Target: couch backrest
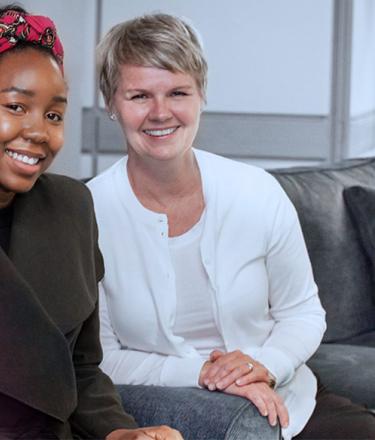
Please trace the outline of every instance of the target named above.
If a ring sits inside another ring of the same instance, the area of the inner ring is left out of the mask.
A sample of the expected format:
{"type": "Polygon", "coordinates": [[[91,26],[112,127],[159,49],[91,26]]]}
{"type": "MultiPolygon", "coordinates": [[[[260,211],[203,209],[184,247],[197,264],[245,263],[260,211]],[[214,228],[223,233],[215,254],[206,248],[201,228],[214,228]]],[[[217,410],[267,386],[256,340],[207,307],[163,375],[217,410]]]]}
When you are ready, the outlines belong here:
{"type": "Polygon", "coordinates": [[[365,332],[375,330],[375,285],[370,262],[361,243],[357,230],[344,201],[343,189],[355,185],[359,185],[375,187],[375,158],[356,161],[349,161],[331,167],[295,168],[271,171],[285,190],[297,209],[312,264],[322,303],[327,313],[327,331],[324,338],[325,342],[343,341],[346,339],[365,332]]]}

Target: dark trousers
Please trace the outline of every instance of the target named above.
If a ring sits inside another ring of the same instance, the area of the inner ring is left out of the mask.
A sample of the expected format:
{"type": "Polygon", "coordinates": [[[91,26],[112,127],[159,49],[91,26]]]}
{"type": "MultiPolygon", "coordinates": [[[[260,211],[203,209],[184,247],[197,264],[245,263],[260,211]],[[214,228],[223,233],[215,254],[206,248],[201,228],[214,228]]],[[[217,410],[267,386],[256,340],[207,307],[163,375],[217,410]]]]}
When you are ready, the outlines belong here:
{"type": "Polygon", "coordinates": [[[31,428],[33,429],[25,428],[20,428],[16,430],[8,431],[10,430],[2,430],[0,427],[0,440],[58,440],[57,436],[48,430],[41,428],[31,428]]]}
{"type": "Polygon", "coordinates": [[[0,440],[24,440],[57,439],[50,429],[52,422],[52,418],[41,412],[9,396],[0,393],[0,440]]]}
{"type": "Polygon", "coordinates": [[[375,415],[362,406],[355,404],[348,399],[329,392],[320,382],[318,386],[317,403],[314,411],[309,421],[301,433],[294,438],[297,440],[375,440],[375,415]]]}

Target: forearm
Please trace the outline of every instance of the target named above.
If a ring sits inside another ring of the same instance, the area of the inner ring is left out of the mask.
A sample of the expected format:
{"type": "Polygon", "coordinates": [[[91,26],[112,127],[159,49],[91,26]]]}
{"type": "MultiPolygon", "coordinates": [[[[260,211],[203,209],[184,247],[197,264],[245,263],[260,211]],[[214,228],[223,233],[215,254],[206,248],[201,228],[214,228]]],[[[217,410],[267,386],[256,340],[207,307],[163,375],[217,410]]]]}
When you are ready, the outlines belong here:
{"type": "Polygon", "coordinates": [[[77,408],[70,418],[73,433],[83,438],[103,438],[113,431],[119,429],[128,428],[128,429],[137,427],[134,419],[123,411],[120,399],[113,387],[112,383],[108,377],[98,369],[91,368],[79,368],[76,373],[77,383],[78,403],[77,408]]]}
{"type": "Polygon", "coordinates": [[[112,326],[108,311],[105,291],[102,285],[99,286],[100,304],[100,337],[104,355],[101,367],[111,378],[115,384],[136,384],[170,386],[198,386],[199,374],[204,361],[198,354],[192,358],[181,357],[170,355],[166,355],[159,353],[153,353],[127,348],[122,346],[112,326]]]}
{"type": "Polygon", "coordinates": [[[77,388],[77,407],[70,419],[73,432],[83,438],[103,438],[110,432],[116,429],[123,428],[131,428],[136,426],[132,417],[128,415],[123,411],[120,399],[109,377],[103,373],[99,367],[99,364],[102,358],[102,353],[99,340],[99,328],[98,309],[97,307],[82,325],[79,332],[73,353],[73,359],[77,388]]]}
{"type": "Polygon", "coordinates": [[[199,374],[203,364],[204,360],[199,357],[193,358],[184,358],[168,355],[170,356],[153,353],[147,353],[139,351],[119,348],[107,351],[104,347],[104,358],[101,367],[111,378],[115,384],[138,384],[149,385],[172,386],[198,386],[199,374]]]}
{"type": "Polygon", "coordinates": [[[294,309],[284,313],[291,316],[283,316],[279,313],[271,333],[264,343],[262,347],[258,348],[254,347],[250,347],[245,351],[264,365],[277,377],[278,385],[289,381],[298,367],[309,359],[318,347],[322,339],[325,329],[325,314],[317,298],[313,297],[307,302],[302,305],[293,307],[294,309]]]}
{"type": "Polygon", "coordinates": [[[269,282],[269,313],[274,322],[273,328],[261,347],[253,350],[252,355],[269,369],[277,378],[279,385],[291,380],[296,369],[314,353],[322,339],[326,327],[325,322],[325,313],[320,303],[310,263],[302,232],[295,209],[285,195],[281,196],[270,236],[266,259],[266,266],[269,282]]]}

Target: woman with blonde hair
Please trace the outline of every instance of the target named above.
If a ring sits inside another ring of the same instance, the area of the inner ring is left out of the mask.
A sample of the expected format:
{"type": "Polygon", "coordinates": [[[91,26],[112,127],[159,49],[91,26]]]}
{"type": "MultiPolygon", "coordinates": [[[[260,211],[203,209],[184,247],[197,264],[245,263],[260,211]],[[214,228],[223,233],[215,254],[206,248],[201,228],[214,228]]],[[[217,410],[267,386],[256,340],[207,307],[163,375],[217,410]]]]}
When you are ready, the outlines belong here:
{"type": "Polygon", "coordinates": [[[100,86],[111,119],[119,122],[126,140],[128,154],[89,183],[98,220],[100,243],[107,271],[101,285],[101,338],[104,350],[103,367],[127,398],[124,406],[140,424],[163,421],[178,427],[187,439],[278,439],[281,431],[284,439],[350,438],[360,421],[361,431],[356,438],[375,438],[374,418],[363,409],[350,406],[348,412],[336,410],[343,401],[318,387],[317,379],[305,363],[318,347],[325,329],[324,313],[319,300],[296,211],[276,180],[265,171],[192,148],[206,95],[207,67],[198,38],[192,27],[179,18],[164,14],[151,14],[118,24],[109,31],[97,48],[100,86]],[[348,432],[342,433],[338,427],[341,422],[348,432]]]}

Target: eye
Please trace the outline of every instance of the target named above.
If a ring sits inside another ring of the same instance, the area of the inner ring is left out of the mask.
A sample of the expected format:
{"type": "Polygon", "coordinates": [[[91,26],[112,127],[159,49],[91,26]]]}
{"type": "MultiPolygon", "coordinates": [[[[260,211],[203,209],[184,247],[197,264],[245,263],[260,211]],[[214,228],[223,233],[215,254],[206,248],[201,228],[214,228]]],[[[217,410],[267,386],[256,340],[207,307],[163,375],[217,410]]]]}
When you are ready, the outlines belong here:
{"type": "Polygon", "coordinates": [[[143,100],[147,98],[148,97],[144,94],[138,94],[133,96],[129,99],[134,100],[143,100]]]}
{"type": "Polygon", "coordinates": [[[11,104],[6,104],[5,107],[12,111],[16,113],[22,113],[24,111],[24,107],[22,105],[18,104],[13,104],[13,103],[11,104]]]}
{"type": "Polygon", "coordinates": [[[176,90],[171,93],[171,96],[176,97],[188,96],[189,95],[185,92],[180,90],[176,90]]]}
{"type": "Polygon", "coordinates": [[[59,114],[57,113],[51,112],[46,115],[46,116],[50,121],[55,122],[61,122],[63,121],[63,117],[59,114]]]}

